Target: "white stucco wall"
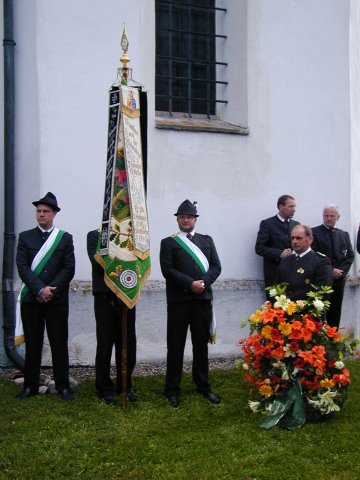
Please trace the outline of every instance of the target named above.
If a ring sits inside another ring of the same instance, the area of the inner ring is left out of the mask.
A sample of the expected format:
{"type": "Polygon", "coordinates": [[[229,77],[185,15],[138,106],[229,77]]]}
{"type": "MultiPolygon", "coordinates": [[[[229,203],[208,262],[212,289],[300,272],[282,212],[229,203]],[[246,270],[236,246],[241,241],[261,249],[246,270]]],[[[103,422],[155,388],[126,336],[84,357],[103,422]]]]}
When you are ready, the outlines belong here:
{"type": "MultiPolygon", "coordinates": [[[[76,280],[90,280],[90,266],[85,249],[86,233],[100,224],[103,197],[106,149],[108,89],[115,79],[121,53],[120,42],[124,23],[130,40],[129,55],[134,78],[146,86],[149,105],[148,128],[148,201],[152,256],[152,281],[161,279],[158,257],[160,239],[176,230],[174,211],[185,198],[198,201],[199,213],[198,230],[214,237],[223,265],[222,279],[262,279],[262,260],[253,252],[259,221],[276,213],[276,198],[285,192],[295,195],[298,205],[296,219],[311,226],[321,223],[322,206],[330,202],[338,203],[342,212],[339,227],[349,231],[354,241],[360,212],[360,137],[360,90],[358,84],[360,73],[360,8],[357,0],[276,0],[228,0],[226,25],[229,47],[223,50],[230,65],[226,73],[230,84],[228,90],[230,106],[222,108],[223,118],[235,122],[248,123],[250,136],[160,130],[155,128],[155,12],[153,0],[50,0],[14,2],[16,91],[16,233],[34,226],[34,208],[31,203],[50,190],[56,194],[62,210],[56,218],[56,225],[73,233],[77,259],[76,280]]],[[[240,320],[262,301],[263,293],[257,285],[250,293],[226,291],[222,302],[218,298],[219,312],[227,338],[219,336],[220,353],[233,352],[240,320]]],[[[157,308],[155,295],[146,293],[146,305],[139,306],[139,344],[145,343],[154,326],[154,316],[163,324],[161,342],[165,339],[165,299],[157,308]]],[[[349,287],[346,293],[345,324],[357,334],[359,312],[357,288],[349,287]]],[[[89,298],[86,313],[72,311],[71,323],[79,316],[79,330],[70,341],[77,345],[77,335],[85,335],[84,345],[95,332],[89,298]],[[84,333],[85,317],[94,330],[84,333]]],[[[1,232],[3,228],[3,211],[0,211],[1,232]]]]}
{"type": "MultiPolygon", "coordinates": [[[[357,232],[360,219],[360,190],[359,186],[360,164],[360,86],[359,82],[360,74],[360,31],[359,27],[360,21],[360,2],[353,0],[351,2],[350,31],[350,90],[351,146],[351,222],[354,227],[354,240],[357,232]]],[[[358,254],[355,260],[354,272],[358,272],[360,264],[358,254]]]]}
{"type": "MultiPolygon", "coordinates": [[[[280,0],[276,2],[252,0],[247,7],[247,68],[242,69],[247,76],[247,116],[250,133],[249,137],[221,134],[165,131],[154,129],[155,22],[153,1],[132,1],[129,9],[127,0],[38,1],[34,2],[15,2],[16,82],[16,233],[34,225],[34,209],[30,203],[51,189],[57,196],[62,209],[56,223],[74,234],[77,262],[76,279],[90,279],[90,269],[84,246],[86,232],[99,224],[103,194],[107,120],[107,90],[115,79],[121,53],[120,40],[124,23],[130,40],[129,54],[135,78],[145,85],[149,93],[149,119],[148,200],[153,262],[152,279],[161,279],[157,258],[160,239],[175,230],[174,210],[185,197],[198,201],[200,214],[198,230],[214,235],[223,264],[222,278],[261,278],[261,260],[253,252],[259,220],[275,213],[276,198],[283,193],[295,194],[298,206],[296,219],[311,225],[320,224],[322,206],[332,200],[340,205],[342,215],[339,226],[354,233],[359,201],[358,134],[352,133],[358,131],[358,111],[350,106],[350,93],[356,106],[358,94],[354,82],[350,91],[350,76],[358,78],[358,46],[355,42],[359,16],[357,2],[351,2],[353,17],[349,24],[350,3],[324,0],[280,0]],[[349,28],[351,24],[353,41],[349,55],[349,28]]],[[[232,21],[229,28],[235,25],[233,18],[240,15],[239,2],[232,0],[227,2],[232,21]]],[[[231,65],[244,63],[244,57],[232,49],[231,65]]],[[[237,32],[231,31],[227,34],[233,39],[237,32]]]]}

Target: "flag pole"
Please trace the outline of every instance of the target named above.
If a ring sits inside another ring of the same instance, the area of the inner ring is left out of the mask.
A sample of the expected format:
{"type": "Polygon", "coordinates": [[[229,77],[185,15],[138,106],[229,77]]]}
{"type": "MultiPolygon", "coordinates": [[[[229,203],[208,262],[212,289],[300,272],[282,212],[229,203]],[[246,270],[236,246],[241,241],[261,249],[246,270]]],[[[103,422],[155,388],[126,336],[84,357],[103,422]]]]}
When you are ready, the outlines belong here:
{"type": "Polygon", "coordinates": [[[124,303],[122,310],[122,357],[121,376],[122,380],[121,397],[121,403],[122,407],[127,407],[128,402],[127,379],[127,343],[128,321],[128,308],[124,303]]]}
{"type": "MultiPolygon", "coordinates": [[[[121,377],[122,381],[121,396],[121,404],[123,408],[127,407],[128,403],[127,380],[127,355],[128,347],[127,343],[128,331],[128,307],[124,303],[122,310],[122,358],[121,377]]],[[[121,75],[121,85],[127,85],[128,75],[128,67],[127,65],[130,60],[127,54],[129,44],[127,34],[126,34],[125,25],[121,39],[122,55],[120,59],[122,66],[120,69],[121,75]]]]}
{"type": "Polygon", "coordinates": [[[142,144],[146,142],[146,123],[140,112],[142,103],[147,113],[146,93],[138,87],[129,87],[128,82],[132,80],[132,69],[128,67],[129,59],[127,52],[129,44],[125,28],[121,40],[122,55],[120,59],[121,63],[117,73],[116,85],[113,84],[109,93],[109,105],[107,153],[104,201],[100,235],[95,259],[104,269],[104,281],[111,291],[115,293],[121,304],[119,311],[119,318],[122,337],[120,348],[122,348],[121,357],[122,364],[117,374],[122,383],[120,397],[124,408],[128,402],[129,365],[128,354],[129,309],[134,308],[139,298],[141,288],[151,272],[150,245],[143,168],[143,159],[142,144]]]}

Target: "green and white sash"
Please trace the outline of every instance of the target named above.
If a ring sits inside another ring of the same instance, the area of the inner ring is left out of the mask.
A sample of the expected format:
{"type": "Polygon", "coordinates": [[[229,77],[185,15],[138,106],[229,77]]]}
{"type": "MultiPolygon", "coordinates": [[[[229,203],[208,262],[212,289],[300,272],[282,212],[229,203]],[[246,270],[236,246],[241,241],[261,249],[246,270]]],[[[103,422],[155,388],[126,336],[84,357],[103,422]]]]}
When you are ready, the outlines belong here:
{"type": "MultiPolygon", "coordinates": [[[[51,257],[59,243],[65,232],[55,227],[54,228],[48,238],[34,258],[31,265],[31,269],[37,277],[39,275],[51,257]]],[[[16,312],[16,316],[15,335],[14,344],[17,345],[24,343],[24,335],[21,317],[21,302],[30,290],[23,282],[17,299],[16,312]]]]}
{"type": "MultiPolygon", "coordinates": [[[[204,254],[194,243],[189,240],[184,232],[179,232],[178,234],[174,234],[172,237],[189,255],[195,262],[198,266],[202,273],[206,273],[209,269],[209,262],[204,254]]],[[[212,303],[212,317],[210,327],[209,343],[214,344],[216,343],[216,318],[214,309],[212,303]]]]}

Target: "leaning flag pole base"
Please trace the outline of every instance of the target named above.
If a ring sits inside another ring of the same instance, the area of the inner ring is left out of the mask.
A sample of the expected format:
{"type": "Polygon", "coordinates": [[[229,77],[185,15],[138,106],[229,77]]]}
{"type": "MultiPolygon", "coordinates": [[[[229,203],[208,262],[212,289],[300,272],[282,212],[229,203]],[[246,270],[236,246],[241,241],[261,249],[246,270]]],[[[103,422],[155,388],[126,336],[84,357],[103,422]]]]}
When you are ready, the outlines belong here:
{"type": "Polygon", "coordinates": [[[122,380],[121,397],[121,407],[126,408],[128,404],[127,380],[127,341],[128,319],[128,308],[125,304],[122,309],[122,319],[121,317],[122,325],[122,357],[121,376],[122,380]]]}

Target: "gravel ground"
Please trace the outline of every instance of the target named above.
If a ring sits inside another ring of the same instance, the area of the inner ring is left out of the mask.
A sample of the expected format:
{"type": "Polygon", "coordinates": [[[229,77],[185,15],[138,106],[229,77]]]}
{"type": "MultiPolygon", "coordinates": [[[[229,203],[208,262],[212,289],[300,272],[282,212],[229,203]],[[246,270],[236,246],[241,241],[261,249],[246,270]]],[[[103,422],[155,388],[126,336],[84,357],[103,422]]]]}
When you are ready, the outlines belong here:
{"type": "MultiPolygon", "coordinates": [[[[133,376],[161,375],[165,374],[166,366],[166,362],[162,362],[158,363],[137,363],[133,376]]],[[[70,376],[77,382],[87,379],[95,379],[95,370],[94,366],[72,366],[70,369],[70,376]]],[[[210,370],[229,369],[234,368],[235,362],[235,357],[229,357],[227,358],[216,358],[209,359],[209,364],[210,370]]],[[[0,367],[0,376],[13,380],[22,377],[22,375],[20,371],[12,367],[0,367]]],[[[42,367],[41,372],[41,377],[52,377],[52,369],[47,367],[42,367]]],[[[184,365],[184,372],[191,372],[192,363],[187,361],[184,365]]],[[[116,371],[115,367],[112,367],[111,372],[112,376],[116,376],[116,371]]]]}

